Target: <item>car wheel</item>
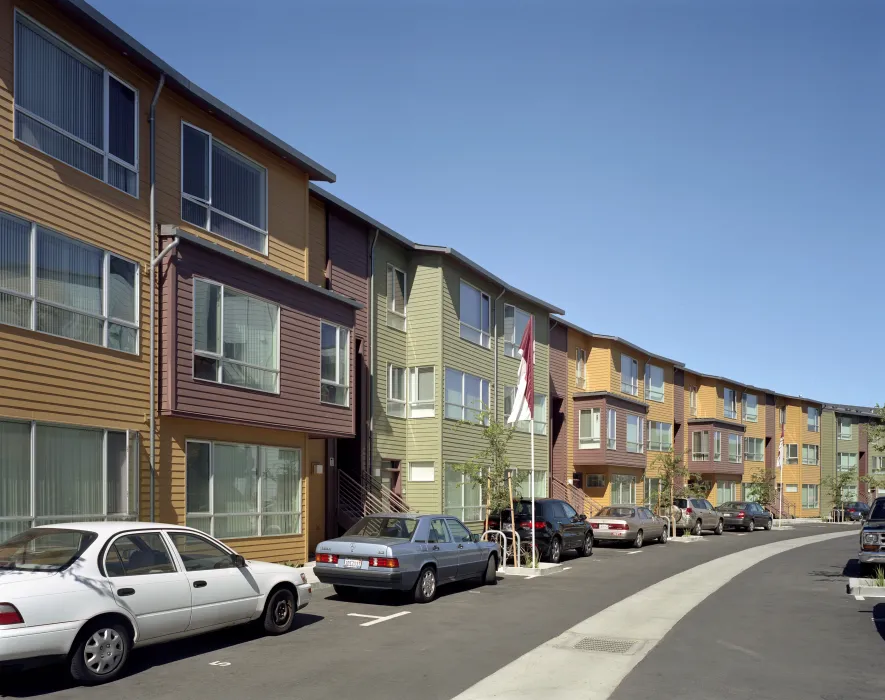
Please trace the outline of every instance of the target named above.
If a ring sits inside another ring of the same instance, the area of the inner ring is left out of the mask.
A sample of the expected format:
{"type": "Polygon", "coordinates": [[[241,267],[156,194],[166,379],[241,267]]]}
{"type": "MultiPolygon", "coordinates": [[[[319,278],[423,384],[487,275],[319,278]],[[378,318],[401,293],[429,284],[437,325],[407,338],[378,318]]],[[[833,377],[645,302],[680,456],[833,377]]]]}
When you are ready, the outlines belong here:
{"type": "Polygon", "coordinates": [[[562,549],[561,543],[558,537],[554,537],[551,542],[548,552],[548,558],[549,562],[556,564],[560,562],[562,549]]]}
{"type": "Polygon", "coordinates": [[[747,527],[748,532],[753,532],[755,529],[755,520],[751,519],[747,527]]]}
{"type": "Polygon", "coordinates": [[[667,542],[669,535],[669,526],[663,529],[661,535],[659,539],[660,543],[664,544],[667,542]]]}
{"type": "Polygon", "coordinates": [[[295,596],[292,591],[286,588],[282,588],[275,591],[267,602],[263,618],[263,627],[266,633],[273,635],[279,635],[287,632],[292,628],[296,606],[295,596]]]}
{"type": "Polygon", "coordinates": [[[430,566],[426,566],[421,571],[416,582],[414,590],[414,600],[418,603],[428,603],[432,601],[436,595],[437,583],[436,571],[430,566]]]}
{"type": "Polygon", "coordinates": [[[769,518],[765,526],[764,527],[765,530],[770,531],[772,528],[773,523],[771,518],[769,518]]]}
{"type": "Polygon", "coordinates": [[[497,577],[496,573],[497,569],[497,560],[495,555],[491,555],[488,560],[487,565],[481,578],[481,585],[497,585],[497,577]]]}
{"type": "Polygon", "coordinates": [[[591,533],[587,533],[586,537],[585,535],[583,546],[577,549],[578,555],[584,557],[592,555],[593,543],[593,537],[591,533]]]}
{"type": "Polygon", "coordinates": [[[634,548],[642,548],[644,540],[643,532],[640,528],[632,544],[634,548]]]}
{"type": "Polygon", "coordinates": [[[359,590],[357,587],[335,584],[333,586],[336,595],[343,600],[353,600],[357,598],[359,590]]]}
{"type": "Polygon", "coordinates": [[[699,520],[697,520],[694,526],[691,530],[692,535],[700,536],[702,533],[702,522],[699,520]]]}
{"type": "Polygon", "coordinates": [[[719,520],[714,530],[714,534],[718,536],[718,535],[722,535],[724,530],[724,525],[722,520],[719,520]]]}
{"type": "Polygon", "coordinates": [[[74,646],[70,659],[70,675],[77,681],[84,684],[93,685],[109,682],[119,676],[127,661],[131,646],[131,639],[129,631],[121,622],[97,622],[89,625],[83,630],[74,646]]]}

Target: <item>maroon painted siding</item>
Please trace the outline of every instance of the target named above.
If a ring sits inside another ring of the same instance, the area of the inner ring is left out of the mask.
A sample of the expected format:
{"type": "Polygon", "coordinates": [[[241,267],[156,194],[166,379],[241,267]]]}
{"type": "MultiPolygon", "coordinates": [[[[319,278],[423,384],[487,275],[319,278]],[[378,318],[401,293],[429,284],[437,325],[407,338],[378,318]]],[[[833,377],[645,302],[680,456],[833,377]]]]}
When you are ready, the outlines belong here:
{"type": "Polygon", "coordinates": [[[550,334],[550,383],[551,405],[551,476],[565,483],[571,478],[568,465],[567,438],[565,419],[565,404],[568,388],[568,329],[552,320],[550,334]]]}
{"type": "Polygon", "coordinates": [[[688,424],[686,432],[687,448],[687,458],[686,465],[690,472],[704,474],[726,474],[742,476],[744,469],[743,461],[736,463],[729,462],[728,455],[728,443],[730,435],[737,435],[741,441],[741,449],[743,454],[744,427],[739,424],[735,424],[722,420],[711,420],[692,421],[688,424]],[[709,459],[694,461],[693,456],[693,433],[707,431],[709,435],[709,459]],[[721,433],[721,461],[714,461],[714,433],[717,431],[721,433]]]}
{"type": "MultiPolygon", "coordinates": [[[[644,469],[647,461],[645,453],[626,452],[627,413],[638,415],[645,421],[646,406],[611,395],[597,396],[584,398],[577,394],[573,399],[574,420],[573,435],[573,461],[576,466],[594,465],[618,466],[644,469]],[[601,408],[600,432],[602,445],[597,449],[579,449],[579,411],[593,408],[601,408]],[[618,448],[612,450],[607,448],[608,408],[614,408],[617,413],[616,443],[618,448]]],[[[647,439],[645,432],[643,437],[647,439]]]]}
{"type": "Polygon", "coordinates": [[[776,456],[778,445],[778,437],[780,433],[780,427],[777,422],[776,400],[774,394],[766,394],[765,399],[765,420],[766,426],[765,449],[765,468],[766,474],[770,475],[774,474],[776,463],[776,456]]]}
{"type": "MultiPolygon", "coordinates": [[[[328,405],[320,402],[320,326],[322,319],[353,329],[355,310],[344,303],[183,239],[171,261],[164,265],[162,277],[161,350],[161,411],[166,414],[306,432],[319,436],[350,436],[354,434],[354,409],[328,405]],[[280,393],[274,394],[193,379],[193,280],[196,275],[234,288],[280,305],[280,393]]],[[[355,342],[351,341],[351,387],[353,383],[353,361],[355,342]]]]}
{"type": "Polygon", "coordinates": [[[674,424],[673,447],[675,455],[684,457],[685,415],[685,390],[684,371],[678,368],[674,370],[674,424]]]}
{"type": "Polygon", "coordinates": [[[869,503],[869,488],[863,483],[862,479],[868,475],[868,450],[869,444],[867,423],[861,418],[858,427],[858,490],[859,500],[869,503]]]}

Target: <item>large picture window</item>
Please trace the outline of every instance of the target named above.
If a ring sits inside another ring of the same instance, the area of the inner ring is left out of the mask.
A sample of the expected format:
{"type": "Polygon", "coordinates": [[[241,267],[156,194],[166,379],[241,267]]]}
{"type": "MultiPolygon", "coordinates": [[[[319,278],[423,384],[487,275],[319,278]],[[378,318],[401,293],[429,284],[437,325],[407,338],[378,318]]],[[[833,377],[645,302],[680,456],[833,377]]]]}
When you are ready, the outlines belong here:
{"type": "Polygon", "coordinates": [[[218,538],[230,538],[301,533],[301,450],[297,448],[284,448],[191,440],[187,444],[187,467],[186,480],[187,525],[203,531],[218,538]]]}
{"type": "Polygon", "coordinates": [[[627,452],[639,453],[643,453],[643,431],[644,419],[640,416],[627,413],[626,443],[627,452]]]}
{"type": "Polygon", "coordinates": [[[621,392],[635,396],[638,394],[638,364],[636,360],[622,352],[621,357],[621,392]]]}
{"type": "Polygon", "coordinates": [[[321,325],[321,402],[343,406],[349,406],[349,330],[343,327],[324,322],[321,325]]]}
{"type": "Polygon", "coordinates": [[[490,300],[489,296],[461,279],[460,284],[460,337],[486,348],[490,348],[490,300]]]}
{"type": "Polygon", "coordinates": [[[820,409],[810,406],[807,409],[807,430],[811,432],[820,432],[820,409]]]}
{"type": "Polygon", "coordinates": [[[279,391],[279,306],[232,289],[224,285],[195,277],[193,285],[194,302],[194,363],[193,376],[198,379],[274,393],[279,391]]]}
{"type": "Polygon", "coordinates": [[[668,423],[653,421],[649,421],[649,450],[653,451],[666,452],[672,450],[672,425],[668,423]]]}
{"type": "MultiPolygon", "coordinates": [[[[547,425],[546,395],[535,392],[534,397],[534,405],[533,409],[534,425],[534,430],[536,435],[546,435],[547,425]]],[[[504,386],[504,417],[509,416],[512,411],[513,403],[516,392],[516,387],[504,386]]],[[[515,422],[515,429],[520,432],[528,433],[531,429],[531,420],[523,420],[515,422]]]]}
{"type": "Polygon", "coordinates": [[[134,520],[138,516],[139,434],[135,431],[94,429],[32,422],[0,421],[0,542],[33,526],[77,521],[134,520]]]}
{"type": "Polygon", "coordinates": [[[525,330],[531,320],[531,315],[512,305],[506,304],[504,308],[504,354],[513,358],[519,358],[518,349],[523,337],[525,330]]]}
{"type": "Polygon", "coordinates": [[[728,454],[729,462],[734,463],[742,463],[742,436],[734,434],[728,434],[728,454]]]}
{"type": "Polygon", "coordinates": [[[852,421],[850,417],[844,416],[839,417],[839,428],[838,439],[843,440],[848,440],[852,439],[852,421]]]}
{"type": "Polygon", "coordinates": [[[745,461],[755,461],[760,462],[764,461],[764,439],[762,438],[747,437],[745,440],[745,461]]]}
{"type": "Polygon", "coordinates": [[[819,454],[820,448],[818,445],[808,444],[803,444],[802,453],[802,461],[803,465],[810,465],[815,466],[819,465],[819,454]]]}
{"type": "Polygon", "coordinates": [[[485,519],[485,509],[483,505],[482,490],[471,481],[464,473],[457,470],[450,464],[446,464],[445,471],[445,501],[444,508],[446,514],[456,516],[463,522],[475,522],[485,519]]]}
{"type": "Polygon", "coordinates": [[[664,374],[663,368],[650,364],[646,364],[645,381],[645,398],[650,401],[663,402],[665,397],[664,374]]]}
{"type": "Polygon", "coordinates": [[[244,246],[267,254],[267,172],[264,167],[240,154],[214,138],[210,133],[182,121],[181,130],[181,216],[183,220],[244,246]]]}
{"type": "Polygon", "coordinates": [[[38,150],[133,196],[138,197],[138,92],[131,86],[43,27],[21,13],[15,12],[15,138],[38,150]]]}
{"type": "Polygon", "coordinates": [[[43,332],[65,338],[135,354],[139,352],[138,303],[139,271],[137,264],[110,253],[12,216],[0,212],[0,323],[43,332]]]}
{"type": "Polygon", "coordinates": [[[489,393],[489,382],[476,376],[446,367],[445,374],[445,418],[462,421],[477,422],[483,420],[484,424],[488,425],[489,393]]]}

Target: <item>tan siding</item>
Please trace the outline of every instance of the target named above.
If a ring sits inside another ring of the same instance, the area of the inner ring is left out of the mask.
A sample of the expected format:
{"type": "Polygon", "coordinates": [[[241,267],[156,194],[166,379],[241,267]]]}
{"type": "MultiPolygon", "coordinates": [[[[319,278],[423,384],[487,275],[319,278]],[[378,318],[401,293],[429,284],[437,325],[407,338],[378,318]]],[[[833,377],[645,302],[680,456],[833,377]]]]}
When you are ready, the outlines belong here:
{"type": "Polygon", "coordinates": [[[325,275],[327,235],[326,228],[326,213],[324,203],[314,198],[310,198],[309,217],[309,237],[308,256],[309,282],[321,286],[325,286],[326,280],[325,275]]]}

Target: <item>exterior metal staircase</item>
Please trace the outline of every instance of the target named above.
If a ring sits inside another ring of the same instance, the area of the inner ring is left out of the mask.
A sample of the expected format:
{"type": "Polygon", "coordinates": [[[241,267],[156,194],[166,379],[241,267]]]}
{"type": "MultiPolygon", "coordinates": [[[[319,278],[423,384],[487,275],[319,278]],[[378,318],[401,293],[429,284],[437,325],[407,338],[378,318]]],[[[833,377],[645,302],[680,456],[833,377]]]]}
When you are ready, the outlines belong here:
{"type": "Polygon", "coordinates": [[[581,490],[569,483],[562,482],[555,478],[551,477],[551,497],[559,499],[568,502],[579,514],[582,513],[590,517],[592,517],[604,506],[590,498],[581,490]]]}
{"type": "Polygon", "coordinates": [[[367,515],[382,513],[408,513],[413,511],[404,499],[376,479],[372,478],[364,485],[343,471],[339,470],[337,474],[338,509],[338,522],[340,527],[348,529],[361,518],[367,515]]]}

